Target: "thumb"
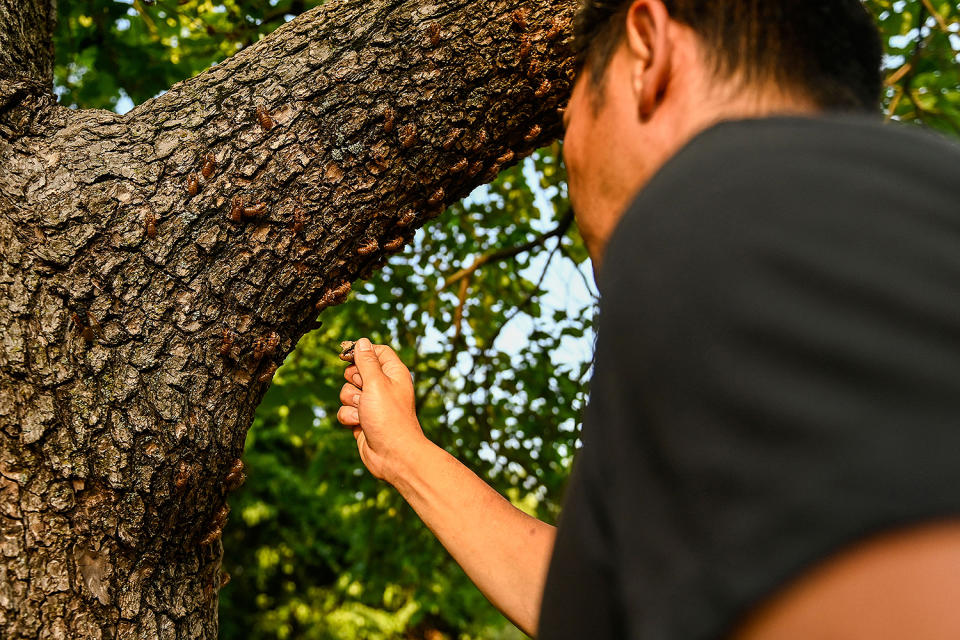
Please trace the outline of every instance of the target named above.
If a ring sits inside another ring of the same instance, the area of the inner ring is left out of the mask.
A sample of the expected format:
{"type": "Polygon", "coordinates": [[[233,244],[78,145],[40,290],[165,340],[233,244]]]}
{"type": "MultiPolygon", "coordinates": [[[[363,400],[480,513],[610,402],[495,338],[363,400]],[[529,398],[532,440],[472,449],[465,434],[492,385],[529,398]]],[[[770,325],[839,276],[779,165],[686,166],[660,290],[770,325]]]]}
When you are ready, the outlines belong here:
{"type": "Polygon", "coordinates": [[[358,369],[362,380],[364,384],[383,377],[383,374],[379,359],[370,342],[367,338],[360,338],[355,346],[354,355],[354,363],[358,369]]]}

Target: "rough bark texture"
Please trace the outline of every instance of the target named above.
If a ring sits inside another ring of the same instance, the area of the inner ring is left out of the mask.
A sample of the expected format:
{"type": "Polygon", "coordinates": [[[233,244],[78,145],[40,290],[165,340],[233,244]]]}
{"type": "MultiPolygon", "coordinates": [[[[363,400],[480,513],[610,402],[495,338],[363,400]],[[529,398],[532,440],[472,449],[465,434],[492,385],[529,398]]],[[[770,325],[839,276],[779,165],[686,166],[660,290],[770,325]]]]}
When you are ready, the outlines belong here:
{"type": "Polygon", "coordinates": [[[351,281],[368,276],[426,220],[560,132],[558,112],[570,88],[569,20],[577,3],[492,0],[345,0],[309,12],[248,49],[123,116],[100,110],[74,111],[59,107],[50,95],[50,6],[39,0],[0,0],[1,64],[17,72],[0,77],[0,598],[0,638],[214,638],[226,496],[242,479],[238,461],[248,427],[277,365],[315,321],[319,309],[342,302],[351,281]]]}
{"type": "Polygon", "coordinates": [[[0,0],[0,74],[8,76],[44,82],[49,91],[53,73],[54,54],[52,43],[52,35],[56,20],[56,0],[0,0]]]}

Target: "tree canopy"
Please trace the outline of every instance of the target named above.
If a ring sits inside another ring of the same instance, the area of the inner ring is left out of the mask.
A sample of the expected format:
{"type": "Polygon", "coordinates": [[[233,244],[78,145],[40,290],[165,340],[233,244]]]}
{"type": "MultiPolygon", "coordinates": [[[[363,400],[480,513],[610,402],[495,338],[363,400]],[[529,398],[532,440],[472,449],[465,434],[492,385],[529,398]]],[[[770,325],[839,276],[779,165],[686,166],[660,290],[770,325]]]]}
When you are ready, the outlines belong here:
{"type": "MultiPolygon", "coordinates": [[[[520,507],[547,521],[556,519],[565,479],[576,447],[589,376],[595,302],[589,260],[570,217],[559,143],[543,149],[453,207],[418,233],[414,243],[356,291],[351,301],[321,316],[323,327],[305,337],[280,369],[247,438],[245,457],[251,479],[231,501],[235,518],[224,534],[224,567],[234,579],[221,595],[221,633],[224,638],[367,638],[520,637],[482,597],[396,493],[362,469],[351,434],[334,420],[343,367],[336,355],[338,341],[365,335],[394,346],[414,375],[420,419],[428,436],[457,456],[520,507]]],[[[61,3],[56,42],[56,91],[63,105],[126,109],[219,62],[320,2],[313,0],[80,0],[61,3]]],[[[926,125],[951,135],[960,135],[960,2],[870,0],[866,3],[876,18],[887,46],[885,110],[888,118],[926,125]]]]}

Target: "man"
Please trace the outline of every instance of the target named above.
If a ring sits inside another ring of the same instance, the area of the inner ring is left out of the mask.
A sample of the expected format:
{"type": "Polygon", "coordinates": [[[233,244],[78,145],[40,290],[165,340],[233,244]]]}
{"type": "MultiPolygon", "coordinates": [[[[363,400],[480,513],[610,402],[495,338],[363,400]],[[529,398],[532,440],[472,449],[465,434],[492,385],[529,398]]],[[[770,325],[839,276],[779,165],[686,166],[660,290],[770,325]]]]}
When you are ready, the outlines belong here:
{"type": "Polygon", "coordinates": [[[960,638],[960,190],[958,149],[924,132],[882,126],[876,113],[881,87],[879,37],[859,0],[592,0],[585,3],[576,23],[582,66],[567,109],[564,153],[577,221],[598,272],[601,306],[595,371],[583,434],[558,531],[516,510],[450,455],[425,439],[416,418],[410,374],[389,348],[361,340],[341,394],[340,422],[353,428],[364,465],[400,491],[489,600],[525,632],[544,638],[708,639],[724,637],[774,639],[960,638]]]}

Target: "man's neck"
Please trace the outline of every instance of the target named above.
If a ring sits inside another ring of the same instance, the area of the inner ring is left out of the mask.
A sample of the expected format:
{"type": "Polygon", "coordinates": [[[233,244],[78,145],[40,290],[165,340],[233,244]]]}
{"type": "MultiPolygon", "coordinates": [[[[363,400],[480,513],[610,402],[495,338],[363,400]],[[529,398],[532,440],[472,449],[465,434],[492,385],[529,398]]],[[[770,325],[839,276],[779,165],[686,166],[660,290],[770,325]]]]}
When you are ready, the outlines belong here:
{"type": "Polygon", "coordinates": [[[736,84],[727,84],[694,99],[685,111],[687,126],[681,129],[685,131],[682,140],[678,139],[673,149],[673,154],[677,152],[699,133],[721,122],[784,116],[813,117],[821,113],[823,109],[808,98],[794,94],[786,94],[774,88],[762,91],[737,88],[736,84]]]}

